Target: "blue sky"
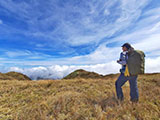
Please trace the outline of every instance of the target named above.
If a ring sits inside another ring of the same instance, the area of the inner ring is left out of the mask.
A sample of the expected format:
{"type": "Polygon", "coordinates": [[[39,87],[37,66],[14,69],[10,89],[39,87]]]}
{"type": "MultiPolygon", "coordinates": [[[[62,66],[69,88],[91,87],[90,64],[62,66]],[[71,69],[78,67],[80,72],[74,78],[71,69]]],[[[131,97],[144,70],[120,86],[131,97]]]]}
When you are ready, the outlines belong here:
{"type": "Polygon", "coordinates": [[[135,49],[143,50],[146,54],[146,64],[147,72],[156,72],[160,71],[160,65],[158,61],[160,60],[160,13],[159,15],[160,7],[160,0],[87,0],[15,0],[1,0],[0,3],[0,65],[2,72],[9,69],[14,70],[13,68],[25,70],[42,67],[46,68],[59,65],[61,69],[65,65],[69,67],[73,65],[78,67],[83,66],[93,66],[87,68],[90,70],[94,69],[92,67],[100,64],[103,65],[107,65],[108,72],[104,72],[104,70],[99,70],[98,72],[103,74],[113,72],[118,72],[113,68],[118,68],[118,64],[114,63],[118,58],[121,51],[121,45],[126,42],[131,43],[135,49]],[[111,67],[111,63],[116,64],[111,67]]]}

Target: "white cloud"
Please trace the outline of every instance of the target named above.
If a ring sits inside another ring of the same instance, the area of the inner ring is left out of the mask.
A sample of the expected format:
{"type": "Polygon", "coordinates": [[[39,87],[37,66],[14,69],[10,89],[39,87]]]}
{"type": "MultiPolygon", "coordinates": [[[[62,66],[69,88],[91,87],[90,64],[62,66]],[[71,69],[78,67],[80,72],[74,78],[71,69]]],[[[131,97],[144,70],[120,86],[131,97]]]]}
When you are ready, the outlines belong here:
{"type": "Polygon", "coordinates": [[[13,51],[6,51],[5,54],[7,57],[15,58],[18,57],[27,57],[29,59],[43,59],[47,57],[48,58],[52,57],[49,55],[37,52],[33,52],[28,50],[15,50],[13,51]]]}
{"type": "Polygon", "coordinates": [[[29,51],[8,51],[4,53],[9,57],[16,57],[23,56],[27,56],[31,55],[31,52],[29,51]]]}
{"type": "Polygon", "coordinates": [[[148,36],[148,38],[141,40],[133,45],[134,46],[136,47],[134,48],[140,49],[146,52],[150,52],[160,49],[160,39],[159,41],[160,37],[160,34],[154,34],[150,36],[148,36]]]}
{"type": "Polygon", "coordinates": [[[18,72],[23,73],[23,69],[22,69],[18,67],[11,67],[11,69],[10,67],[8,71],[14,71],[18,72]]]}
{"type": "Polygon", "coordinates": [[[110,13],[108,9],[105,9],[104,11],[104,15],[108,16],[109,14],[110,16],[110,13]]]}
{"type": "Polygon", "coordinates": [[[156,58],[147,58],[146,61],[146,72],[149,73],[159,72],[160,74],[160,56],[156,58]]]}
{"type": "Polygon", "coordinates": [[[48,38],[52,40],[56,39],[54,38],[55,34],[60,33],[66,38],[61,41],[67,42],[69,44],[74,46],[83,44],[87,44],[93,42],[97,43],[101,41],[104,37],[109,37],[116,33],[117,32],[124,30],[129,26],[131,25],[133,21],[137,20],[140,17],[142,8],[149,3],[149,0],[142,0],[137,2],[136,0],[132,0],[128,1],[127,0],[123,0],[119,2],[116,0],[115,1],[111,0],[101,0],[92,2],[84,1],[84,6],[76,5],[73,5],[73,3],[67,3],[62,7],[58,6],[56,1],[49,1],[45,2],[34,0],[31,5],[30,2],[26,2],[22,1],[17,3],[13,1],[7,0],[3,1],[0,1],[0,5],[1,4],[9,11],[16,14],[21,17],[18,19],[24,20],[27,18],[29,20],[25,21],[28,25],[30,32],[25,33],[31,35],[38,37],[38,36],[41,37],[48,38]],[[57,28],[51,31],[47,31],[48,26],[51,26],[54,22],[52,21],[58,21],[59,23],[57,28]],[[110,15],[113,15],[113,19],[116,19],[111,22],[107,21],[112,19],[106,17],[110,15]],[[78,18],[74,17],[72,18],[70,13],[74,13],[78,14],[78,18]],[[46,7],[47,5],[47,9],[43,9],[46,11],[42,12],[41,13],[41,9],[46,7]],[[44,30],[45,28],[45,32],[40,30],[40,25],[44,30]],[[118,9],[117,11],[113,12],[112,13],[113,9],[118,9]],[[44,18],[40,20],[37,20],[43,16],[44,18]],[[66,17],[71,17],[71,19],[67,19],[66,21],[66,17]],[[114,4],[118,4],[119,3],[118,7],[114,4]],[[40,4],[45,6],[41,7],[40,4]],[[116,16],[120,16],[117,19],[116,16]],[[85,6],[88,6],[87,9],[85,6]],[[100,13],[105,13],[103,14],[100,13]]]}
{"type": "Polygon", "coordinates": [[[4,21],[0,20],[0,24],[3,24],[3,22],[4,21]]]}

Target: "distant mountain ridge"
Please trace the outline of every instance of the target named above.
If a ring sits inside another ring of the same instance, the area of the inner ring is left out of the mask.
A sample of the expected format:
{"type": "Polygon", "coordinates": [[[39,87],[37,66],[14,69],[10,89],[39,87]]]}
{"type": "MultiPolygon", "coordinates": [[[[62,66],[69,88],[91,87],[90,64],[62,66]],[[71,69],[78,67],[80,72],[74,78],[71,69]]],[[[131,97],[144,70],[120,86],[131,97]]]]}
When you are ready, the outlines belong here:
{"type": "Polygon", "coordinates": [[[9,72],[7,73],[0,73],[0,80],[31,80],[29,77],[21,73],[17,72],[9,72]]]}
{"type": "Polygon", "coordinates": [[[86,78],[84,79],[91,78],[93,79],[96,78],[94,79],[99,78],[103,78],[104,76],[94,72],[90,72],[82,69],[77,69],[79,70],[76,70],[65,77],[62,79],[68,79],[81,78],[86,78]]]}

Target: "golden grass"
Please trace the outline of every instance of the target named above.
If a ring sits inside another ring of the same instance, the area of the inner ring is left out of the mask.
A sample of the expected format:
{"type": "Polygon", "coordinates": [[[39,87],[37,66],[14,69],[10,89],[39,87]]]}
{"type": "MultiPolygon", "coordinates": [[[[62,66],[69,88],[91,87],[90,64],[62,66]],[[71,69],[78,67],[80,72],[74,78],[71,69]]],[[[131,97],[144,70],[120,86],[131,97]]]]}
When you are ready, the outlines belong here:
{"type": "Polygon", "coordinates": [[[16,72],[10,71],[12,72],[5,73],[5,75],[10,76],[18,80],[31,80],[29,77],[21,73],[17,72],[16,72]]]}
{"type": "Polygon", "coordinates": [[[6,73],[0,73],[0,80],[26,80],[24,81],[28,80],[31,80],[29,77],[21,73],[15,72],[10,72],[6,73]]]}
{"type": "Polygon", "coordinates": [[[76,79],[56,80],[27,81],[5,80],[6,81],[0,80],[0,120],[159,120],[160,116],[160,74],[153,74],[149,75],[143,75],[139,76],[138,81],[139,91],[140,95],[140,99],[139,103],[134,103],[134,104],[129,101],[129,89],[128,82],[123,88],[125,100],[122,102],[117,101],[115,94],[115,82],[117,77],[109,77],[105,79],[84,79],[80,78],[76,79]]]}
{"type": "Polygon", "coordinates": [[[73,79],[82,78],[86,79],[90,78],[93,79],[97,79],[104,78],[104,76],[94,72],[89,72],[82,69],[79,69],[71,73],[62,79],[73,79]]]}

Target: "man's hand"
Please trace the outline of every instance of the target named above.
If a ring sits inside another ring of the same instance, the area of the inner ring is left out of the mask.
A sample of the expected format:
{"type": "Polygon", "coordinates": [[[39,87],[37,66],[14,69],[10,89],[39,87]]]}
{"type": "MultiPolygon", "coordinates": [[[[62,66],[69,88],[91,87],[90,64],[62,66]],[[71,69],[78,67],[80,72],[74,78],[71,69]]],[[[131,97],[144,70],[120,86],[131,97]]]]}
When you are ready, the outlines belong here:
{"type": "Polygon", "coordinates": [[[120,62],[122,60],[117,60],[117,62],[120,62]]]}

